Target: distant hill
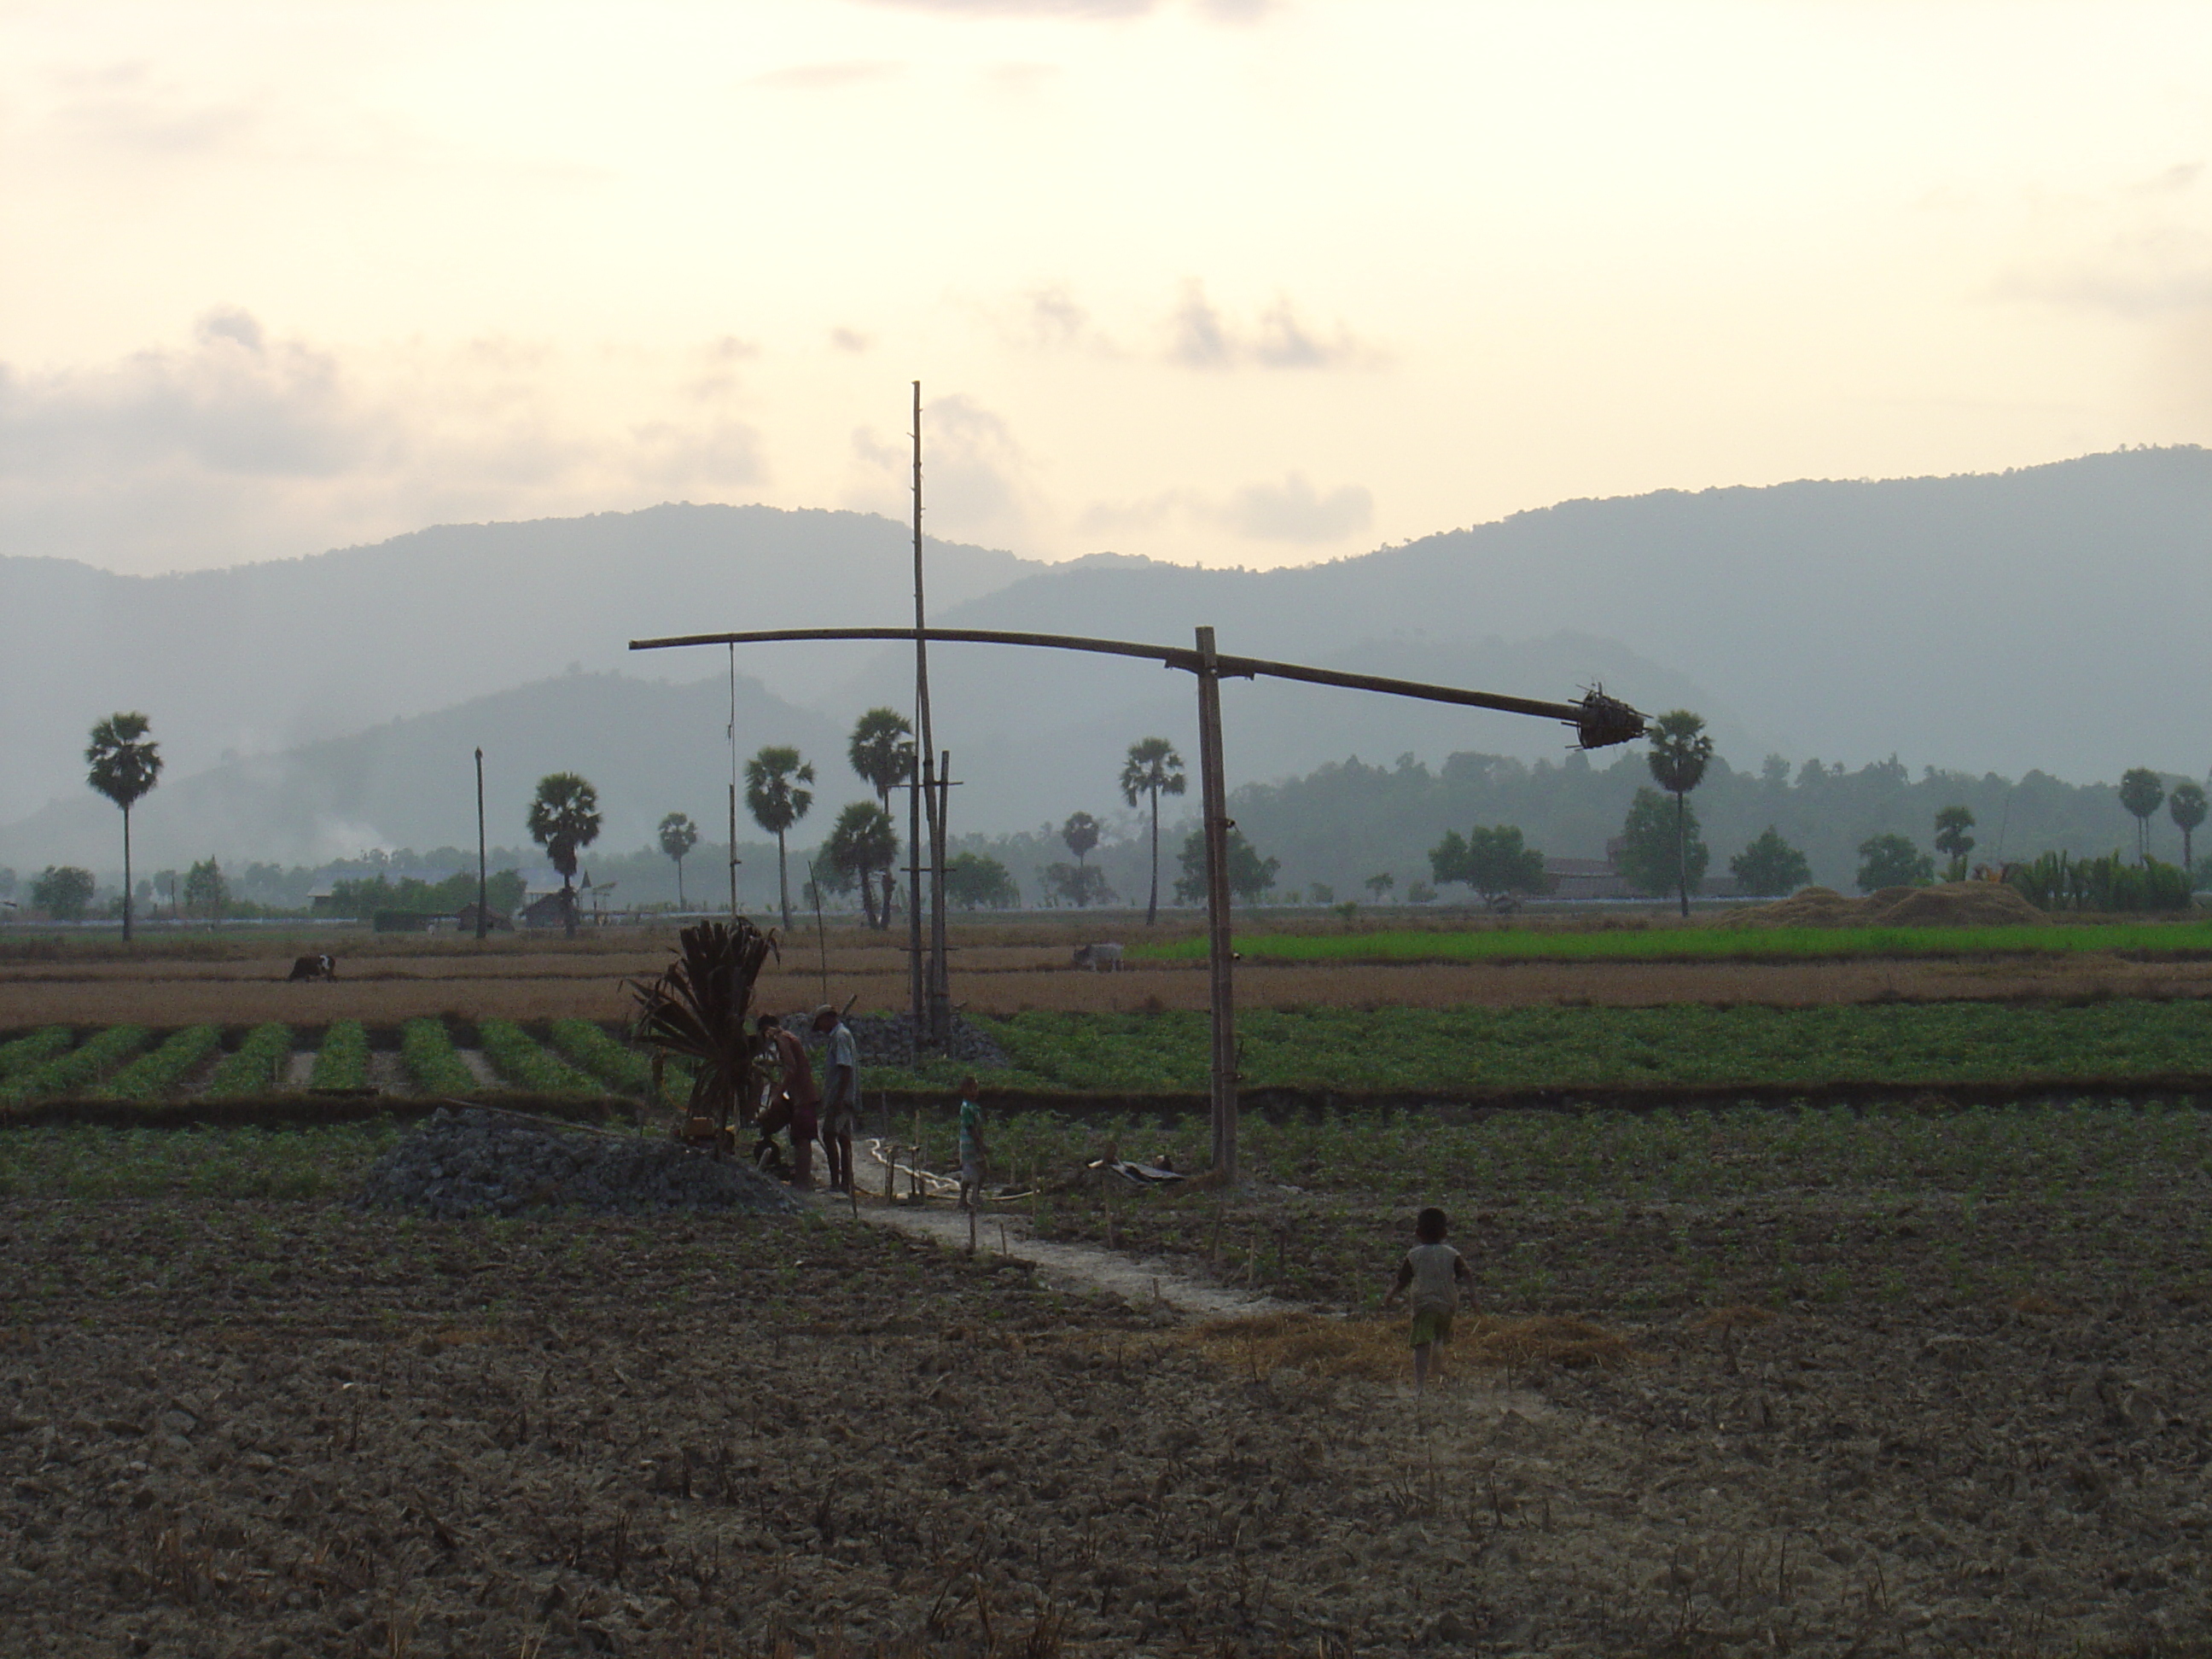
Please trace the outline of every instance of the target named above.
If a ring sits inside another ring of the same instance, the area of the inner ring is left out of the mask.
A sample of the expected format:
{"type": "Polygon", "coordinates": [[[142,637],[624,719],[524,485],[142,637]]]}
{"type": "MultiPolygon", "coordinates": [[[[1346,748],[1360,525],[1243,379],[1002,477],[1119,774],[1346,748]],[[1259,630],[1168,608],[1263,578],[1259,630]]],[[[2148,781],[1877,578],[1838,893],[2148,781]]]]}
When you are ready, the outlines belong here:
{"type": "MultiPolygon", "coordinates": [[[[1560,699],[1595,679],[1650,711],[1686,705],[1707,715],[1724,758],[1749,771],[1770,751],[1857,768],[1895,755],[1903,765],[2111,781],[2130,764],[2198,776],[2212,757],[2199,640],[2212,594],[2212,453],[2184,448],[2112,453],[1992,476],[1779,485],[1572,502],[1320,566],[1265,572],[1201,569],[1107,555],[1051,567],[981,549],[931,544],[932,618],[948,624],[1057,631],[1180,643],[1210,622],[1224,649],[1560,699]]],[[[726,659],[713,649],[634,656],[622,647],[635,635],[902,621],[911,615],[910,548],[905,526],[865,515],[678,506],[583,520],[449,528],[289,564],[147,580],[52,562],[0,558],[0,695],[8,707],[0,823],[55,800],[88,807],[79,754],[90,720],[117,707],[150,712],[173,765],[165,797],[207,769],[458,705],[575,665],[678,682],[720,675],[726,659]]],[[[1188,678],[1133,661],[949,645],[932,653],[938,737],[962,780],[955,828],[995,833],[1121,808],[1114,785],[1127,744],[1158,732],[1196,755],[1188,678]]],[[[1372,765],[1469,752],[1558,760],[1567,734],[1541,721],[1262,682],[1224,691],[1231,784],[1294,777],[1355,755],[1372,765]]],[[[737,666],[776,695],[743,747],[815,732],[828,795],[858,785],[842,766],[841,734],[865,706],[911,702],[908,648],[826,645],[745,647],[737,666]]],[[[0,860],[55,843],[0,830],[0,860]]],[[[301,815],[240,813],[240,836],[301,815]]],[[[237,845],[233,857],[291,857],[271,845],[237,845]]],[[[666,758],[624,752],[642,781],[666,758]]],[[[417,836],[362,820],[388,842],[417,836]]]]}
{"type": "MultiPolygon", "coordinates": [[[[568,666],[680,680],[722,674],[725,662],[707,653],[629,654],[630,637],[757,627],[911,622],[912,544],[906,527],[871,514],[689,505],[529,523],[445,526],[314,557],[156,578],[118,575],[67,561],[0,556],[1,824],[83,790],[81,751],[92,721],[119,708],[149,712],[174,779],[237,758],[271,754],[542,679],[568,666]]],[[[968,600],[1042,566],[989,549],[930,542],[928,574],[941,605],[968,600]]],[[[797,646],[744,669],[805,702],[851,673],[849,653],[797,646]]]]}

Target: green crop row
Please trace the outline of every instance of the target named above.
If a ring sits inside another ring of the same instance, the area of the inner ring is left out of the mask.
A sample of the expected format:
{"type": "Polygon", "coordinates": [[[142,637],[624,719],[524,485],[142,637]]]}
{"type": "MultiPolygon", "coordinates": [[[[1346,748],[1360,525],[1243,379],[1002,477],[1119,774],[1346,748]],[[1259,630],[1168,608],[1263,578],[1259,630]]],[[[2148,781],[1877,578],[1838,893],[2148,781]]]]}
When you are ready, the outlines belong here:
{"type": "Polygon", "coordinates": [[[615,1091],[642,1099],[648,1095],[651,1086],[650,1064],[645,1055],[609,1036],[599,1024],[579,1018],[552,1021],[549,1032],[550,1045],[571,1064],[615,1091]]]}
{"type": "MultiPolygon", "coordinates": [[[[313,1200],[345,1195],[356,1188],[372,1162],[389,1149],[402,1132],[390,1120],[330,1127],[126,1130],[73,1125],[0,1133],[0,1198],[68,1199],[80,1201],[173,1199],[313,1200]]],[[[159,1278],[168,1271],[166,1261],[134,1264],[135,1270],[159,1278]]]]}
{"type": "Polygon", "coordinates": [[[537,1094],[596,1094],[600,1092],[591,1079],[548,1052],[517,1024],[506,1019],[487,1018],[478,1022],[479,1042],[485,1054],[504,1081],[517,1089],[537,1094]]]}
{"type": "Polygon", "coordinates": [[[425,1017],[408,1020],[402,1029],[401,1052],[405,1067],[422,1092],[433,1095],[466,1095],[479,1089],[477,1079],[459,1055],[447,1027],[441,1018],[425,1017]]]}
{"type": "MultiPolygon", "coordinates": [[[[1756,960],[2065,955],[2104,952],[2191,957],[2212,954],[2212,923],[2193,921],[1975,927],[1732,928],[1670,926],[1585,929],[1492,928],[1246,934],[1236,940],[1239,955],[1251,960],[1329,963],[1583,961],[1756,960]]],[[[1128,948],[1131,960],[1175,961],[1203,959],[1208,945],[1200,937],[1128,948]]]]}
{"type": "Polygon", "coordinates": [[[311,1090],[360,1090],[368,1085],[369,1042],[364,1026],[358,1021],[343,1021],[328,1027],[308,1078],[311,1090]]]}
{"type": "Polygon", "coordinates": [[[0,1088],[0,1100],[17,1100],[74,1091],[93,1083],[143,1048],[149,1035],[144,1028],[134,1025],[118,1025],[101,1030],[82,1045],[19,1074],[0,1088]]]}
{"type": "Polygon", "coordinates": [[[280,1023],[267,1023],[252,1029],[238,1048],[217,1066],[207,1083],[206,1093],[217,1096],[257,1094],[284,1088],[293,1037],[289,1027],[280,1023]]]}
{"type": "MultiPolygon", "coordinates": [[[[2075,1007],[1978,1002],[1820,1006],[1809,1007],[1723,1006],[1254,1010],[1239,1018],[1242,1073],[1247,1086],[1458,1093],[1481,1089],[1587,1085],[1988,1082],[2212,1073],[2212,1011],[2201,1002],[2116,1000],[2075,1007]]],[[[1081,1091],[1202,1092],[1209,1085],[1210,1027],[1202,1012],[1120,1014],[1036,1012],[975,1022],[998,1039],[1015,1069],[994,1083],[1081,1091]]],[[[868,1086],[896,1086],[871,1067],[868,1086]]]]}
{"type": "Polygon", "coordinates": [[[183,1079],[220,1046],[220,1029],[210,1024],[176,1030],[153,1051],[141,1054],[94,1091],[98,1097],[134,1101],[155,1100],[175,1092],[183,1079]]]}
{"type": "Polygon", "coordinates": [[[43,1028],[0,1045],[0,1079],[4,1079],[44,1062],[70,1048],[74,1034],[69,1026],[58,1025],[43,1028]]]}

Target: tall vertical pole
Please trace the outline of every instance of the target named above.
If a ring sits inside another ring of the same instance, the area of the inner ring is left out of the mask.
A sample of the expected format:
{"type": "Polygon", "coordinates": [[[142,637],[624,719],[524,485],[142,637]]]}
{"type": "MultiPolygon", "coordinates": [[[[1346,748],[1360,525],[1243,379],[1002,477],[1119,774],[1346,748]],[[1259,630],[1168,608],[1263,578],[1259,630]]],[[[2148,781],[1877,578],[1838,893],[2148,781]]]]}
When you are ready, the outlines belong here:
{"type": "Polygon", "coordinates": [[[944,886],[951,775],[949,750],[939,755],[935,811],[933,815],[931,860],[932,938],[930,1001],[932,1038],[941,1047],[949,1047],[951,1018],[948,953],[944,886]]]}
{"type": "Polygon", "coordinates": [[[1233,955],[1228,872],[1228,836],[1233,822],[1227,817],[1218,660],[1213,628],[1197,627],[1200,760],[1208,920],[1210,1002],[1212,1019],[1212,1103],[1214,1166],[1224,1180],[1234,1183],[1237,1176],[1237,1080],[1232,978],[1233,955]]]}
{"type": "Polygon", "coordinates": [[[930,1027],[926,985],[933,981],[933,974],[925,980],[922,945],[923,847],[922,817],[926,816],[933,842],[938,817],[925,630],[921,387],[918,380],[912,384],[912,439],[913,540],[915,631],[915,773],[911,780],[913,801],[921,808],[921,815],[909,814],[910,877],[908,895],[911,1012],[917,1042],[930,1027]]]}
{"type": "Polygon", "coordinates": [[[483,752],[479,746],[475,751],[477,806],[479,832],[479,893],[475,936],[480,942],[487,938],[488,922],[488,872],[483,763],[483,752]]]}
{"type": "Polygon", "coordinates": [[[727,731],[731,759],[731,775],[728,797],[728,869],[729,908],[733,925],[738,916],[738,871],[740,861],[738,852],[737,811],[738,793],[738,746],[735,732],[736,696],[734,663],[734,641],[730,645],[729,718],[727,731]]]}
{"type": "Polygon", "coordinates": [[[910,1050],[917,1053],[924,1037],[927,1006],[921,911],[914,896],[920,890],[922,866],[922,837],[921,775],[914,746],[908,745],[908,863],[909,908],[909,953],[910,1050]]]}

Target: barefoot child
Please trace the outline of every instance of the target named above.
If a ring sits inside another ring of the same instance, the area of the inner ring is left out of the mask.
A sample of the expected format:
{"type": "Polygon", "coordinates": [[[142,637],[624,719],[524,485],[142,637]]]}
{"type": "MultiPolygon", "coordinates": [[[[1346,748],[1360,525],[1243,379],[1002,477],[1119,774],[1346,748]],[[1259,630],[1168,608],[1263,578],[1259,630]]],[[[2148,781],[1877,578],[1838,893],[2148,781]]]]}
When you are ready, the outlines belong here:
{"type": "Polygon", "coordinates": [[[972,1074],[962,1079],[958,1127],[958,1155],[960,1169],[960,1209],[970,1210],[981,1202],[988,1164],[988,1152],[984,1139],[983,1115],[975,1096],[980,1092],[977,1079],[972,1074]]]}
{"type": "Polygon", "coordinates": [[[1473,1283],[1471,1271],[1457,1250],[1444,1242],[1449,1221],[1441,1208],[1431,1207],[1421,1210],[1416,1222],[1417,1243],[1401,1261],[1395,1284],[1383,1299],[1383,1309],[1389,1310],[1410,1286],[1412,1311],[1411,1341],[1414,1362],[1416,1395],[1421,1393],[1427,1379],[1432,1352],[1449,1342],[1453,1317],[1457,1307],[1459,1282],[1473,1283]]]}

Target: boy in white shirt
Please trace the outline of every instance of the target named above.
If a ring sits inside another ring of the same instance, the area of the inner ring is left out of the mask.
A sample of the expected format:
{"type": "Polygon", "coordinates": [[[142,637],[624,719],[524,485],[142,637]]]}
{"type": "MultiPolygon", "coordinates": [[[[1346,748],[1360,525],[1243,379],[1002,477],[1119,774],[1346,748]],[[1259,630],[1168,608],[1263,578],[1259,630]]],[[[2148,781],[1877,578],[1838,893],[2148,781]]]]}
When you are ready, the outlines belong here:
{"type": "Polygon", "coordinates": [[[1433,1353],[1449,1342],[1461,1282],[1472,1283],[1472,1272],[1458,1251],[1444,1242],[1448,1231],[1448,1218],[1441,1208],[1431,1207],[1421,1210],[1416,1222],[1417,1243],[1401,1261],[1395,1284],[1383,1299],[1382,1307],[1389,1310],[1410,1287],[1412,1293],[1411,1345],[1413,1353],[1417,1397],[1424,1389],[1433,1353]]]}

